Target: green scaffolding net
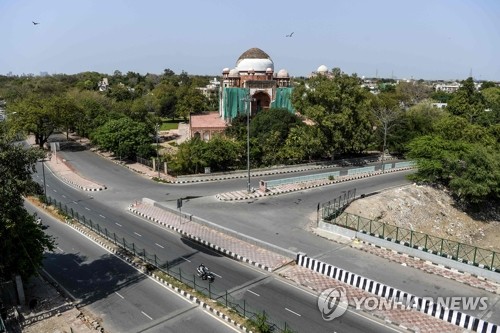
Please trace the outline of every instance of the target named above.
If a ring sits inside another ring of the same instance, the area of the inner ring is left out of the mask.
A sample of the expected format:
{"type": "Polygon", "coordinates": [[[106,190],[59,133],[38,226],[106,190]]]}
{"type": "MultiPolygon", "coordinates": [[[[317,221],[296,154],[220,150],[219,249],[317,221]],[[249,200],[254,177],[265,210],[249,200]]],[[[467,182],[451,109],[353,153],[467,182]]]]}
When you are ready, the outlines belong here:
{"type": "Polygon", "coordinates": [[[225,87],[227,88],[223,88],[223,100],[222,115],[225,120],[231,120],[241,113],[246,114],[246,110],[248,107],[246,104],[245,99],[249,94],[249,89],[243,88],[229,88],[225,87]]]}
{"type": "Polygon", "coordinates": [[[293,89],[294,88],[288,87],[282,87],[276,89],[276,96],[275,100],[271,103],[271,107],[274,108],[284,108],[293,113],[295,112],[293,108],[291,100],[291,96],[293,89]]]}

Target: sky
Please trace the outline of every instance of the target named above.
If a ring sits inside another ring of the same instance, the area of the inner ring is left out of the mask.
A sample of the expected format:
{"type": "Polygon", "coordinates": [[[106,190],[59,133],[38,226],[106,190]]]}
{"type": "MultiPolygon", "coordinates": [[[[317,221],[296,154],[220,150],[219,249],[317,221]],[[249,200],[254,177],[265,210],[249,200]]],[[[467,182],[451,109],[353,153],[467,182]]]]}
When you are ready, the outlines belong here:
{"type": "Polygon", "coordinates": [[[274,63],[275,71],[285,68],[291,76],[307,76],[321,65],[340,68],[343,72],[360,76],[403,79],[462,80],[472,74],[475,79],[500,81],[500,0],[286,0],[256,0],[250,1],[228,0],[119,0],[0,0],[0,75],[46,72],[50,74],[72,74],[89,71],[111,74],[115,71],[161,74],[167,67],[178,74],[183,70],[190,74],[220,76],[223,68],[233,68],[239,56],[249,48],[257,47],[269,54],[274,63]],[[292,38],[284,36],[294,31],[292,38]],[[41,23],[35,26],[32,21],[41,23]]]}

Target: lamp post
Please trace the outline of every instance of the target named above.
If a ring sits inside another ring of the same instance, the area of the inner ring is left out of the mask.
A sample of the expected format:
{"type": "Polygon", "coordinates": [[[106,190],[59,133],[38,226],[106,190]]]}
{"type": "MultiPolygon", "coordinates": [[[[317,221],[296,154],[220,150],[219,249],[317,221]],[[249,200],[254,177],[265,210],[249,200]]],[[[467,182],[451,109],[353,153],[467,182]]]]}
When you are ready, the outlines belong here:
{"type": "Polygon", "coordinates": [[[41,161],[42,165],[42,173],[43,179],[44,195],[44,200],[46,203],[47,198],[46,183],[45,173],[44,164],[45,160],[45,156],[44,156],[41,161]]]}
{"type": "Polygon", "coordinates": [[[247,192],[251,194],[250,171],[250,139],[249,124],[251,108],[251,103],[253,99],[248,95],[242,99],[245,103],[245,106],[248,107],[247,112],[247,164],[247,192]]]}
{"type": "Polygon", "coordinates": [[[158,178],[160,178],[160,167],[159,150],[159,135],[158,137],[159,131],[159,127],[160,127],[158,123],[155,125],[156,133],[156,150],[158,169],[158,178]]]}

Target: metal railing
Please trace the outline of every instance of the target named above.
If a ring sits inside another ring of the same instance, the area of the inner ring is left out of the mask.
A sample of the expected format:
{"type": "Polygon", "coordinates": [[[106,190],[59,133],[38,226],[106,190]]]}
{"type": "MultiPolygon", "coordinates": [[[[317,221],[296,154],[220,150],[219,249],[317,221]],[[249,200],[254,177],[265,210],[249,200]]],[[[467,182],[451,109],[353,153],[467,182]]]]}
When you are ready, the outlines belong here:
{"type": "Polygon", "coordinates": [[[321,218],[326,221],[332,220],[342,212],[344,207],[351,203],[355,198],[356,194],[356,189],[348,190],[348,191],[336,198],[325,203],[321,204],[321,218]]]}
{"type": "Polygon", "coordinates": [[[233,297],[227,290],[219,290],[200,278],[195,274],[184,272],[177,265],[185,260],[184,259],[172,260],[163,260],[154,253],[138,246],[134,242],[130,242],[124,237],[118,236],[116,233],[108,231],[106,227],[103,227],[70,208],[65,204],[49,196],[46,199],[46,203],[54,206],[62,213],[71,218],[79,223],[84,225],[108,240],[164,273],[209,298],[237,313],[244,318],[254,322],[264,319],[266,323],[272,332],[292,332],[287,323],[273,319],[266,313],[249,304],[245,299],[233,297]]]}
{"type": "Polygon", "coordinates": [[[397,243],[451,259],[490,270],[500,272],[500,254],[494,251],[431,235],[378,221],[372,220],[348,213],[343,213],[342,215],[336,216],[332,215],[330,220],[324,218],[324,222],[330,223],[397,243]]]}

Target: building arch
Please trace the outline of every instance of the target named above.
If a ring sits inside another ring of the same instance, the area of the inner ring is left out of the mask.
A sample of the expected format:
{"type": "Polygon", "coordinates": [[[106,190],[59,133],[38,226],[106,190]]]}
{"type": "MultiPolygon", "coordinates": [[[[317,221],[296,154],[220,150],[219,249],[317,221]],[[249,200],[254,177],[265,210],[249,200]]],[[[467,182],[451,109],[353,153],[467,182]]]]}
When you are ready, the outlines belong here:
{"type": "Polygon", "coordinates": [[[271,103],[271,99],[270,95],[266,92],[262,91],[258,91],[253,94],[252,99],[252,110],[251,114],[253,115],[265,109],[269,109],[271,103]]]}

